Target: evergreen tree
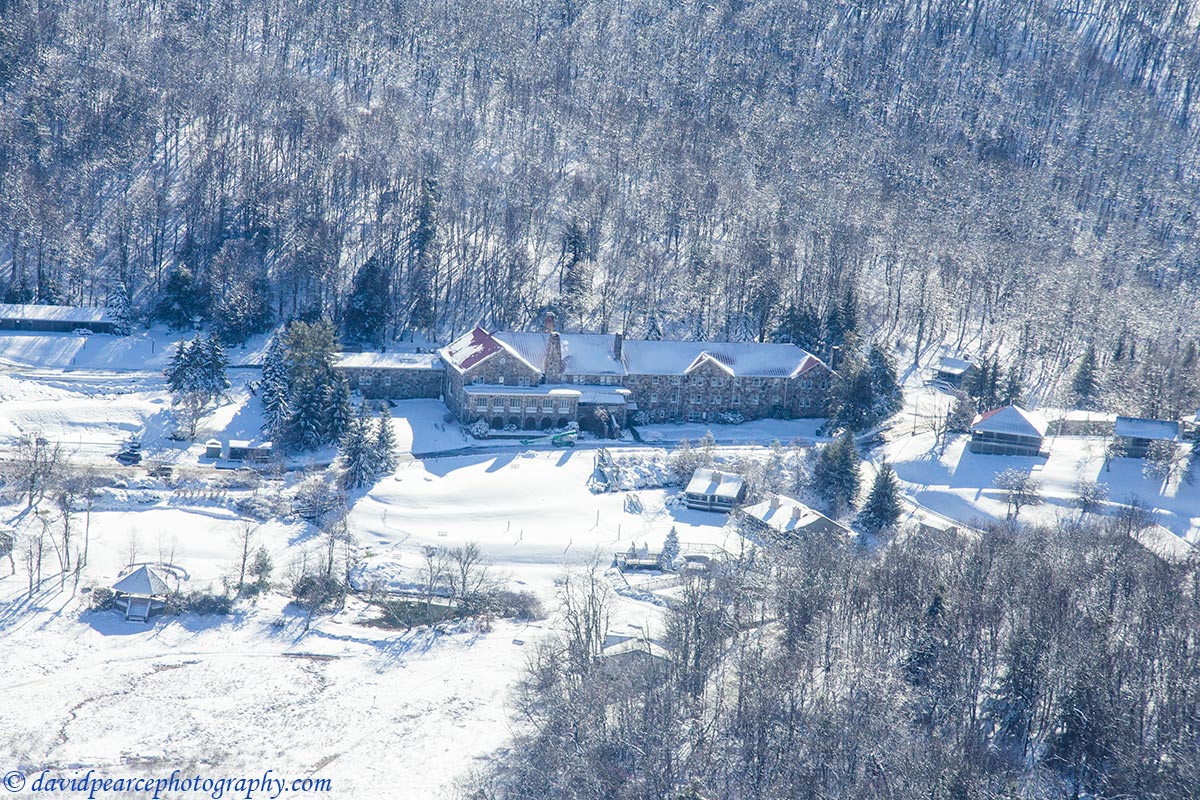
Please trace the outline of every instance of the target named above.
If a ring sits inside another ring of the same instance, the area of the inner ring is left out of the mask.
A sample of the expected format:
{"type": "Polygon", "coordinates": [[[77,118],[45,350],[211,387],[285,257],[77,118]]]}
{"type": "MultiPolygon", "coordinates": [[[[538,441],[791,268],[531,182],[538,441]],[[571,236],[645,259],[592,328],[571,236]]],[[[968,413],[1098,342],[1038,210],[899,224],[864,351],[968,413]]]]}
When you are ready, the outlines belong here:
{"type": "Polygon", "coordinates": [[[325,422],[326,405],[325,386],[314,376],[304,376],[291,388],[289,405],[290,411],[286,424],[286,442],[299,450],[314,450],[327,442],[326,433],[328,428],[325,422]]]}
{"type": "Polygon", "coordinates": [[[283,427],[289,415],[286,356],[282,338],[277,335],[272,337],[263,358],[262,369],[262,378],[259,384],[259,396],[262,403],[264,415],[263,432],[274,440],[282,439],[283,427]]]}
{"type": "Polygon", "coordinates": [[[999,405],[1003,376],[1003,371],[999,363],[998,354],[993,354],[990,361],[984,395],[980,399],[980,407],[989,410],[999,405]]]}
{"type": "Polygon", "coordinates": [[[1092,409],[1099,394],[1099,380],[1097,372],[1096,355],[1094,344],[1089,344],[1072,378],[1071,385],[1071,391],[1072,401],[1081,409],[1092,409]]]}
{"type": "Polygon", "coordinates": [[[191,367],[191,363],[189,355],[191,342],[180,340],[176,345],[176,349],[169,359],[163,373],[169,392],[174,395],[185,391],[191,382],[189,374],[191,367]]]}
{"type": "Polygon", "coordinates": [[[351,406],[349,385],[342,375],[333,374],[325,385],[325,398],[322,418],[324,427],[324,439],[328,442],[338,441],[347,429],[351,414],[351,406]]]}
{"type": "Polygon", "coordinates": [[[559,263],[559,290],[558,303],[564,317],[576,321],[584,306],[590,285],[591,278],[588,266],[591,257],[590,249],[584,229],[577,219],[571,218],[564,232],[559,263]]]}
{"type": "Polygon", "coordinates": [[[893,356],[885,346],[874,345],[869,349],[866,367],[873,397],[872,410],[877,422],[884,420],[898,412],[903,407],[903,393],[900,386],[893,356]]]}
{"type": "Polygon", "coordinates": [[[1018,372],[1015,368],[1009,371],[1000,398],[999,396],[1000,405],[1007,405],[1020,404],[1023,400],[1023,386],[1018,372]]]}
{"type": "Polygon", "coordinates": [[[847,508],[854,506],[859,492],[861,480],[858,455],[851,433],[844,433],[831,443],[822,448],[813,469],[814,488],[834,514],[839,514],[847,508]]]}
{"type": "Polygon", "coordinates": [[[350,489],[359,488],[371,482],[377,474],[377,462],[374,451],[374,444],[371,440],[369,418],[366,414],[364,405],[357,416],[349,422],[339,444],[339,463],[342,468],[341,479],[343,488],[350,489]]]}
{"type": "Polygon", "coordinates": [[[433,278],[436,258],[437,230],[436,206],[439,196],[437,179],[427,177],[422,180],[420,197],[415,227],[409,238],[409,276],[408,287],[412,305],[408,324],[414,328],[425,330],[432,328],[436,321],[436,300],[433,278]]]}
{"type": "Polygon", "coordinates": [[[652,341],[658,341],[663,338],[663,334],[660,322],[657,314],[653,311],[648,315],[647,324],[647,328],[646,339],[652,341]]]}
{"type": "Polygon", "coordinates": [[[355,276],[348,302],[343,324],[347,341],[359,345],[378,347],[382,344],[392,306],[390,277],[387,270],[379,258],[372,256],[355,276]]]}
{"type": "Polygon", "coordinates": [[[186,329],[192,326],[194,318],[201,313],[203,306],[202,292],[197,284],[191,271],[182,265],[169,273],[155,309],[155,317],[175,329],[186,329]]]}
{"type": "Polygon", "coordinates": [[[119,336],[127,336],[132,332],[133,320],[132,300],[127,287],[123,282],[118,282],[111,290],[106,300],[105,309],[106,316],[113,322],[113,333],[119,336]]]}
{"type": "Polygon", "coordinates": [[[661,563],[664,568],[668,569],[672,569],[676,560],[679,556],[680,552],[680,543],[676,527],[672,526],[665,537],[661,553],[661,563]]]}
{"type": "Polygon", "coordinates": [[[948,413],[946,430],[955,433],[965,433],[969,432],[972,424],[978,413],[977,408],[971,399],[967,394],[963,393],[957,396],[953,405],[948,413]]]}
{"type": "Polygon", "coordinates": [[[380,410],[375,444],[375,455],[377,462],[377,470],[379,474],[386,475],[394,473],[398,465],[398,461],[396,451],[397,445],[391,416],[385,405],[380,410]]]}
{"type": "Polygon", "coordinates": [[[876,532],[893,527],[901,516],[901,506],[899,496],[899,484],[893,468],[885,462],[877,473],[867,500],[859,516],[859,522],[867,531],[876,532]]]}
{"type": "Polygon", "coordinates": [[[815,354],[821,352],[821,339],[822,327],[820,318],[811,307],[792,304],[784,311],[772,337],[777,342],[793,343],[805,350],[815,354]]]}
{"type": "Polygon", "coordinates": [[[231,385],[227,377],[228,358],[224,348],[217,336],[209,336],[199,348],[198,358],[202,358],[201,379],[202,387],[211,397],[218,398],[224,395],[231,385]]]}

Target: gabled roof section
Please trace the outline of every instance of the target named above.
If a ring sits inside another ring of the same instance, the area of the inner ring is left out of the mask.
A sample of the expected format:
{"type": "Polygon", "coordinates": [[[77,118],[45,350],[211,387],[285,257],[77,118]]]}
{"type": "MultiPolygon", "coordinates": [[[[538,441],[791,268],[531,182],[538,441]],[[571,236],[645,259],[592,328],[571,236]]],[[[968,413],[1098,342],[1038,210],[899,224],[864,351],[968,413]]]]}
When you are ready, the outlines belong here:
{"type": "Polygon", "coordinates": [[[1009,405],[988,412],[977,417],[972,425],[971,431],[1044,438],[1049,424],[1042,415],[1015,405],[1009,405]]]}
{"type": "MultiPolygon", "coordinates": [[[[615,337],[609,334],[559,333],[564,375],[625,375],[624,365],[614,355],[615,337]]],[[[528,362],[534,365],[545,365],[547,348],[550,334],[543,332],[497,332],[493,338],[510,348],[528,362]]]]}
{"type": "Polygon", "coordinates": [[[459,337],[438,351],[444,363],[461,373],[475,366],[503,349],[501,345],[485,330],[478,326],[459,337]]]}
{"type": "Polygon", "coordinates": [[[113,591],[131,595],[150,596],[169,594],[170,590],[164,578],[150,566],[142,565],[112,586],[113,591]]]}
{"type": "Polygon", "coordinates": [[[1114,432],[1116,436],[1127,438],[1168,441],[1177,441],[1180,433],[1180,426],[1178,422],[1174,421],[1118,416],[1115,421],[1114,432]]]}
{"type": "Polygon", "coordinates": [[[542,373],[541,362],[533,363],[515,348],[477,325],[473,330],[456,339],[437,352],[445,364],[460,373],[467,371],[497,354],[503,352],[516,358],[538,374],[542,373]]]}
{"type": "Polygon", "coordinates": [[[936,371],[953,375],[961,375],[975,366],[971,360],[945,356],[939,359],[936,371]]]}
{"type": "Polygon", "coordinates": [[[738,496],[744,484],[744,479],[741,475],[734,473],[728,473],[706,468],[697,468],[685,490],[686,494],[707,495],[732,499],[738,496]]]}
{"type": "Polygon", "coordinates": [[[720,369],[732,376],[735,374],[733,369],[727,364],[707,352],[701,352],[684,371],[685,374],[689,374],[701,366],[706,363],[711,363],[716,365],[720,369]]]}
{"type": "Polygon", "coordinates": [[[790,533],[807,530],[811,528],[833,530],[846,535],[853,535],[852,531],[796,499],[786,495],[776,495],[770,498],[743,509],[743,513],[782,533],[790,533]]]}
{"type": "Polygon", "coordinates": [[[626,340],[623,346],[624,361],[628,374],[651,375],[685,375],[694,367],[701,356],[707,356],[721,365],[731,374],[738,377],[762,377],[793,378],[821,364],[821,360],[793,344],[742,342],[682,342],[672,341],[626,340]]]}

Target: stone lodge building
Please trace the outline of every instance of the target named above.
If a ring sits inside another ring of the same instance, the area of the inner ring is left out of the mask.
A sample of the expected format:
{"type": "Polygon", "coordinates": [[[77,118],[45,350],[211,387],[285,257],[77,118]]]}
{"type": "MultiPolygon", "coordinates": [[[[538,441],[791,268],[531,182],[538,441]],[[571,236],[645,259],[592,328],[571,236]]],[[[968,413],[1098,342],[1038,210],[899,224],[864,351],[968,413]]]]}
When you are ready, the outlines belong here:
{"type": "Polygon", "coordinates": [[[614,434],[637,411],[646,422],[713,421],[721,412],[738,412],[748,419],[768,417],[818,417],[827,415],[832,372],[820,359],[792,344],[626,340],[619,334],[558,333],[549,319],[545,332],[489,332],[478,326],[434,353],[345,353],[337,364],[354,389],[371,398],[442,397],[448,408],[465,425],[483,419],[496,430],[511,424],[522,430],[548,430],[576,422],[585,428],[614,434]]]}

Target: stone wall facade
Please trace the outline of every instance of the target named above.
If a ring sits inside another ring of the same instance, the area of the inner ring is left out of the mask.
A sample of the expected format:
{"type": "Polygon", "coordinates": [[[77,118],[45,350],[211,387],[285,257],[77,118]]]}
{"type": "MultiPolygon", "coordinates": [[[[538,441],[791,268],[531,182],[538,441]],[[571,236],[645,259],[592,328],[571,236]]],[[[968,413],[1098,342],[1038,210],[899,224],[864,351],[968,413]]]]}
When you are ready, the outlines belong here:
{"type": "Polygon", "coordinates": [[[399,368],[377,367],[372,368],[354,367],[340,369],[352,389],[361,393],[363,397],[370,399],[410,399],[425,398],[436,399],[442,396],[446,370],[439,368],[399,368]]]}

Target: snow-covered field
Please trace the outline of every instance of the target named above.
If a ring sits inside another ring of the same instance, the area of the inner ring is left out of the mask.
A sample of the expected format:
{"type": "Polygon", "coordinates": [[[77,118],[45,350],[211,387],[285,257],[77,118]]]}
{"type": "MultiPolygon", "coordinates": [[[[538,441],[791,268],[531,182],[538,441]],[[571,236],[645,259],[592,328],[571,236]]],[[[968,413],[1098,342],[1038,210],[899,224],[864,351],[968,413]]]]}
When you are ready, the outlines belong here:
{"type": "MultiPolygon", "coordinates": [[[[489,632],[472,629],[392,631],[361,624],[371,616],[357,600],[304,633],[301,618],[278,593],[244,604],[229,619],[182,616],[130,624],[113,612],[86,611],[89,587],[110,585],[128,561],[169,561],[187,570],[189,590],[216,586],[236,569],[234,540],[242,522],[226,499],[182,496],[148,482],[145,489],[109,491],[91,519],[90,562],[78,586],[51,578],[28,600],[24,570],[0,580],[0,652],[4,652],[8,693],[0,714],[0,751],[5,763],[30,773],[48,768],[69,776],[94,768],[104,774],[163,775],[178,767],[209,775],[257,774],[268,768],[287,776],[330,778],[337,797],[450,797],[457,780],[510,738],[509,695],[531,647],[554,625],[553,620],[528,625],[500,621],[489,632]]],[[[475,540],[511,589],[534,591],[549,609],[555,605],[556,579],[595,556],[606,566],[613,550],[636,541],[656,549],[673,524],[687,546],[740,546],[723,528],[725,517],[678,508],[665,489],[639,491],[642,511],[627,511],[623,495],[593,495],[585,486],[592,469],[592,452],[581,450],[470,455],[411,461],[357,498],[348,522],[366,557],[364,572],[401,586],[410,580],[424,545],[454,546],[475,540]]],[[[612,630],[614,641],[656,628],[662,609],[612,575],[617,594],[612,630]]],[[[276,579],[283,583],[290,558],[315,541],[314,529],[300,522],[270,522],[257,531],[276,563],[276,579]]],[[[393,410],[410,421],[412,448],[439,439],[440,403],[420,403],[393,410]]],[[[14,505],[3,512],[19,526],[27,523],[14,505]]]]}

